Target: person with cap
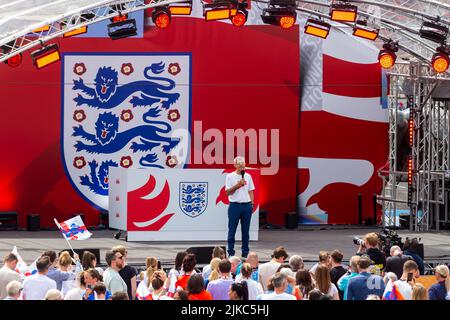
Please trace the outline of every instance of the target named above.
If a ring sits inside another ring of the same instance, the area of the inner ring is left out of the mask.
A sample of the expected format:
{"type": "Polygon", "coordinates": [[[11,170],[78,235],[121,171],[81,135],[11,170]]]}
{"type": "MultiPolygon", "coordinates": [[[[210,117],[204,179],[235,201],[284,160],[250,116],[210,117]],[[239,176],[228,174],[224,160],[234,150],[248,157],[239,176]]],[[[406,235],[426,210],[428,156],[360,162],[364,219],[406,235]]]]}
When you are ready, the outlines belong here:
{"type": "Polygon", "coordinates": [[[449,268],[445,265],[438,265],[435,270],[435,275],[438,282],[430,287],[428,291],[429,300],[445,300],[450,288],[449,268]]]}

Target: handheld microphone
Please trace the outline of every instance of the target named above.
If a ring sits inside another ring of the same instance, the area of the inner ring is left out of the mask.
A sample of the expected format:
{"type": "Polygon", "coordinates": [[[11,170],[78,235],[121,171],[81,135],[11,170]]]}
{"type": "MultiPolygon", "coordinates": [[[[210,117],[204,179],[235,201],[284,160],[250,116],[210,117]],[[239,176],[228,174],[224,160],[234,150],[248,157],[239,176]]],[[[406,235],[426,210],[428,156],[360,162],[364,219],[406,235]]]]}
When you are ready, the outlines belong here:
{"type": "Polygon", "coordinates": [[[242,170],[241,173],[242,179],[244,179],[245,171],[246,170],[242,170]]]}

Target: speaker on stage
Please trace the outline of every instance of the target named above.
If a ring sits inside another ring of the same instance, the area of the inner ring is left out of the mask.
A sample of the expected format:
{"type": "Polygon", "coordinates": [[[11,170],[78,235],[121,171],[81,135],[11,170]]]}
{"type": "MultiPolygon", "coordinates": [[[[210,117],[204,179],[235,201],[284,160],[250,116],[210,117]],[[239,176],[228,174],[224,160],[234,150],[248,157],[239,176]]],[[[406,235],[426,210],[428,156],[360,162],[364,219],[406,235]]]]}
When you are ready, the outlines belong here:
{"type": "MultiPolygon", "coordinates": [[[[209,264],[212,258],[212,254],[213,252],[214,246],[206,246],[202,247],[191,247],[186,250],[186,252],[190,253],[195,254],[197,264],[205,264],[205,265],[209,264]]],[[[221,246],[225,253],[226,251],[226,247],[221,246]]]]}
{"type": "Polygon", "coordinates": [[[27,231],[39,231],[40,229],[40,218],[39,214],[38,214],[31,213],[27,215],[27,231]]]}
{"type": "Polygon", "coordinates": [[[298,226],[298,216],[296,212],[290,212],[285,214],[285,228],[290,229],[296,229],[298,226]]]}

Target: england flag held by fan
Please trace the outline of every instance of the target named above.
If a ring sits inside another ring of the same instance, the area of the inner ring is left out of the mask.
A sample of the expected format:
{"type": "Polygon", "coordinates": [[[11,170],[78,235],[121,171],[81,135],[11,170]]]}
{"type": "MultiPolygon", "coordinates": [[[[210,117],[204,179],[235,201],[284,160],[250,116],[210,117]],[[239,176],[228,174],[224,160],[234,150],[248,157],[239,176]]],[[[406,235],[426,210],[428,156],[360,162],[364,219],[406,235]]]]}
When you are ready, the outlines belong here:
{"type": "Polygon", "coordinates": [[[60,224],[58,222],[55,218],[54,221],[57,226],[62,233],[66,240],[85,240],[91,237],[93,235],[87,229],[84,223],[79,215],[75,217],[65,221],[60,224]]]}

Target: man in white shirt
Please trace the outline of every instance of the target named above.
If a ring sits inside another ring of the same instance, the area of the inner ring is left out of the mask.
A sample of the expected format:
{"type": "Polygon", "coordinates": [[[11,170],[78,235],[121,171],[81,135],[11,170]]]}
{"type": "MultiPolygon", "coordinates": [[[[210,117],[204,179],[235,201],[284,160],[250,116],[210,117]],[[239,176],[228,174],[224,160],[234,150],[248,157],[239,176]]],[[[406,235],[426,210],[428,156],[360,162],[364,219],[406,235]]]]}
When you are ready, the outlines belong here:
{"type": "Polygon", "coordinates": [[[236,157],[234,160],[235,171],[227,175],[226,178],[225,188],[230,204],[228,210],[228,253],[230,257],[235,255],[234,247],[235,241],[235,235],[239,220],[241,224],[242,240],[242,257],[246,258],[249,251],[249,232],[254,203],[254,197],[253,190],[255,189],[251,175],[245,172],[245,159],[242,157],[236,157]]]}
{"type": "Polygon", "coordinates": [[[274,292],[265,294],[258,296],[257,300],[296,300],[296,297],[294,295],[286,293],[285,292],[288,286],[287,276],[284,274],[280,273],[276,273],[273,278],[272,282],[274,287],[274,292]]]}
{"type": "Polygon", "coordinates": [[[118,292],[123,292],[127,293],[127,285],[119,274],[119,270],[124,266],[123,256],[120,252],[108,251],[106,254],[105,259],[109,267],[105,271],[103,275],[103,279],[107,289],[111,294],[118,292]]]}
{"type": "Polygon", "coordinates": [[[6,286],[12,281],[17,281],[21,282],[21,278],[19,274],[15,271],[18,260],[17,256],[13,253],[9,253],[5,258],[4,261],[4,265],[0,270],[0,300],[2,300],[7,297],[7,291],[6,286]]]}
{"type": "Polygon", "coordinates": [[[421,276],[420,275],[419,268],[417,264],[414,260],[409,260],[404,263],[403,268],[403,273],[400,279],[394,282],[390,281],[386,286],[383,296],[383,300],[391,300],[392,298],[393,286],[395,285],[397,289],[395,294],[395,298],[398,299],[402,298],[402,300],[412,300],[413,287],[415,283],[415,279],[421,276]],[[401,297],[398,296],[401,295],[401,297]]]}
{"type": "Polygon", "coordinates": [[[50,260],[48,256],[42,256],[36,263],[37,273],[33,275],[26,277],[23,283],[23,300],[44,300],[48,291],[51,289],[56,289],[57,286],[55,281],[47,277],[48,270],[50,265],[50,260]]]}
{"type": "Polygon", "coordinates": [[[283,247],[277,247],[273,252],[272,256],[272,260],[266,263],[259,265],[258,270],[258,276],[259,280],[265,292],[267,289],[268,282],[270,277],[274,275],[282,263],[288,258],[288,254],[283,247]]]}

